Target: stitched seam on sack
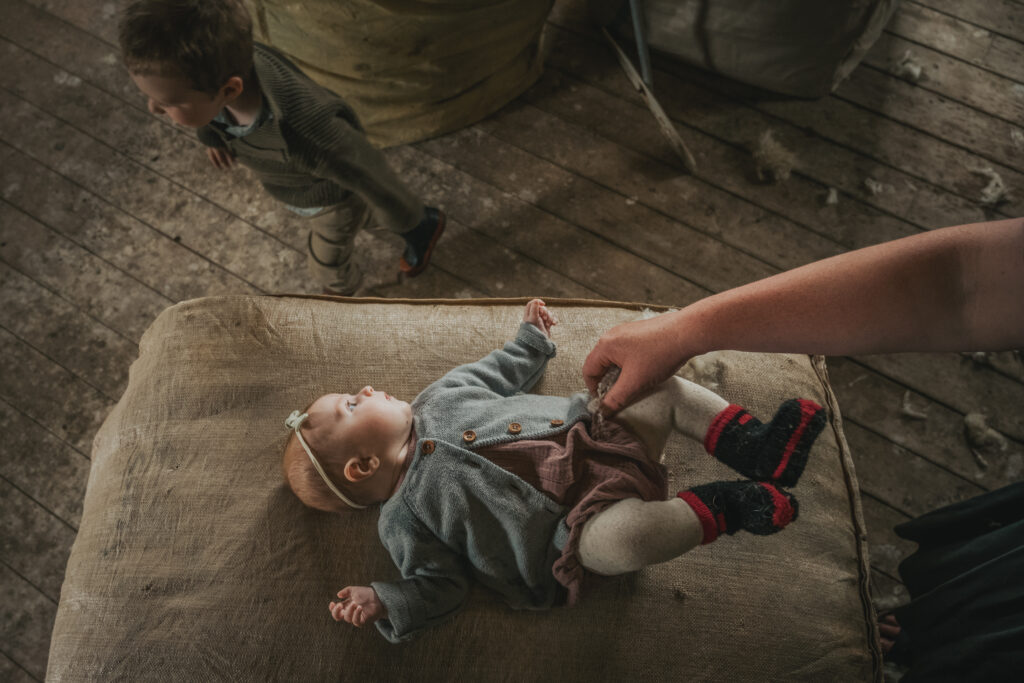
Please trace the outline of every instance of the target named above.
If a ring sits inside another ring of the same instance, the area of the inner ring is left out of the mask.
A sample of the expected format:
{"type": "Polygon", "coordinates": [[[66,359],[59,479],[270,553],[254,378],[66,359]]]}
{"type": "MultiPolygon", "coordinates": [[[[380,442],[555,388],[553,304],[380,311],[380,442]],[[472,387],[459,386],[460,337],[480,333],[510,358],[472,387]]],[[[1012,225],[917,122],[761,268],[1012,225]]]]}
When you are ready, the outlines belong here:
{"type": "Polygon", "coordinates": [[[853,467],[852,457],[842,429],[842,421],[837,399],[829,380],[824,356],[810,356],[811,365],[823,388],[831,415],[829,422],[835,434],[839,452],[844,481],[847,491],[851,520],[854,526],[859,576],[858,587],[867,630],[868,650],[871,656],[873,678],[876,683],[883,683],[882,662],[882,654],[880,650],[875,611],[871,600],[869,586],[870,567],[866,550],[867,531],[859,501],[859,489],[853,467]]]}

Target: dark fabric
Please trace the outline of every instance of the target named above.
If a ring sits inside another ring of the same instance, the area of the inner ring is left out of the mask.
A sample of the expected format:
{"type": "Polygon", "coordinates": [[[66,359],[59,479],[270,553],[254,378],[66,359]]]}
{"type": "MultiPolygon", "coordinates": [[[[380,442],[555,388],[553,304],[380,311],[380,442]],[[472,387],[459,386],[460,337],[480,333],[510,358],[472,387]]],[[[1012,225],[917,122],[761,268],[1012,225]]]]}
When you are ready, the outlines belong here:
{"type": "Polygon", "coordinates": [[[919,543],[919,549],[900,564],[900,574],[913,600],[894,612],[906,637],[899,645],[911,668],[902,680],[906,683],[921,681],[1018,681],[1024,666],[1024,481],[935,511],[895,527],[898,536],[919,543]]]}
{"type": "Polygon", "coordinates": [[[584,422],[577,423],[572,429],[541,440],[520,441],[479,449],[477,453],[522,479],[557,503],[571,508],[566,516],[569,538],[551,569],[555,579],[566,588],[565,605],[574,605],[585,591],[602,578],[583,568],[578,555],[579,540],[584,525],[592,517],[617,502],[626,498],[638,498],[642,500],[664,500],[667,496],[667,471],[664,466],[649,459],[642,443],[625,427],[607,419],[599,433],[591,436],[584,422]]]}

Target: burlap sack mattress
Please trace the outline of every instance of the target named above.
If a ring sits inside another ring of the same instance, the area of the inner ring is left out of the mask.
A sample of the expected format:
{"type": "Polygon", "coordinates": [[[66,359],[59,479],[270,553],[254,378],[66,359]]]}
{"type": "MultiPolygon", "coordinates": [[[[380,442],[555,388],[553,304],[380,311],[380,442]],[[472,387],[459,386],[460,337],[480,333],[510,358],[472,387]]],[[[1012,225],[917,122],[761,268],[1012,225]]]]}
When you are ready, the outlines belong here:
{"type": "MultiPolygon", "coordinates": [[[[795,491],[801,503],[800,519],[777,536],[724,538],[675,560],[611,582],[577,607],[540,612],[514,612],[482,588],[476,590],[461,614],[410,643],[391,646],[375,631],[332,622],[325,605],[340,587],[398,575],[377,537],[375,510],[340,517],[305,509],[283,485],[280,464],[285,415],[326,391],[373,385],[407,400],[452,366],[481,357],[515,332],[524,301],[342,301],[319,298],[234,296],[187,301],[164,311],[145,334],[125,393],[96,437],[81,526],[69,561],[51,645],[47,680],[237,680],[596,681],[880,680],[880,657],[875,644],[864,530],[856,480],[822,358],[725,352],[699,358],[682,371],[765,417],[781,399],[808,396],[828,406],[831,418],[795,491]]],[[[561,322],[554,334],[560,348],[537,392],[566,393],[583,389],[579,366],[602,331],[638,315],[635,307],[607,303],[548,300],[561,322]]],[[[736,477],[692,443],[676,438],[666,453],[673,491],[696,483],[736,477]]]]}

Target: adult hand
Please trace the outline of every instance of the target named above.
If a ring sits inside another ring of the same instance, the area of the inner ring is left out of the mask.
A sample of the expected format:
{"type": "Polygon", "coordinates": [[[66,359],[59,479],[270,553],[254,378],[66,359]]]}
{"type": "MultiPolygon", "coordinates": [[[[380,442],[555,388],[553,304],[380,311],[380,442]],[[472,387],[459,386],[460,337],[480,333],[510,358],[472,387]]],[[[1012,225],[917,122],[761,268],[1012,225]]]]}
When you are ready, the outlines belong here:
{"type": "Polygon", "coordinates": [[[337,595],[339,602],[329,602],[329,610],[335,621],[344,621],[356,627],[372,624],[386,616],[386,611],[372,587],[364,586],[348,586],[339,591],[337,595]]]}
{"type": "Polygon", "coordinates": [[[216,168],[224,170],[230,169],[234,163],[234,157],[228,149],[223,147],[206,147],[207,155],[211,162],[216,168]]]}
{"type": "Polygon", "coordinates": [[[661,314],[654,318],[621,324],[605,333],[590,352],[583,365],[584,380],[591,393],[595,395],[601,378],[613,366],[621,367],[621,373],[615,383],[602,400],[601,412],[609,417],[649,393],[675,373],[697,350],[687,350],[681,339],[679,313],[661,314]]]}

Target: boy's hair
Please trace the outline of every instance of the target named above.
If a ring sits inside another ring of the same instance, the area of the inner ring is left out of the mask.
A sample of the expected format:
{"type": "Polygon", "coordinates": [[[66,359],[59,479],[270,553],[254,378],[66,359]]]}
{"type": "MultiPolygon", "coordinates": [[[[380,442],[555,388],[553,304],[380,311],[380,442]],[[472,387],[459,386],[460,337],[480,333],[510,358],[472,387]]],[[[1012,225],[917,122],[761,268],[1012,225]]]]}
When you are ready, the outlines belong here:
{"type": "MultiPolygon", "coordinates": [[[[298,440],[296,433],[292,431],[284,450],[282,465],[285,478],[290,488],[303,503],[312,508],[332,512],[347,512],[353,510],[330,490],[312,464],[307,454],[298,440]]],[[[348,497],[353,498],[342,468],[344,459],[317,454],[317,458],[333,483],[348,497]]]]}
{"type": "Polygon", "coordinates": [[[193,89],[213,95],[234,75],[246,81],[251,77],[253,66],[252,20],[240,0],[135,0],[123,11],[119,24],[119,40],[125,65],[131,73],[169,77],[183,77],[193,89]]]}

